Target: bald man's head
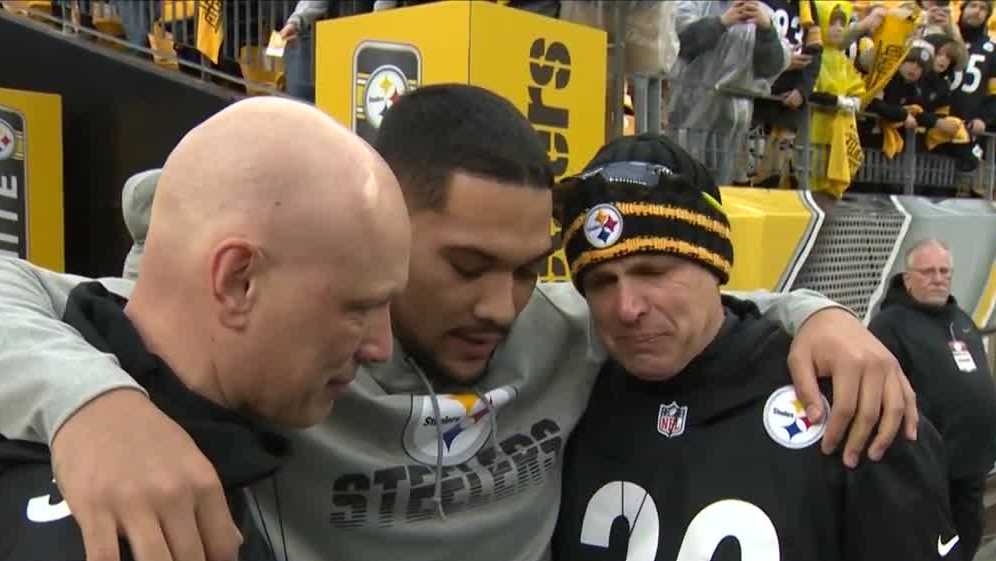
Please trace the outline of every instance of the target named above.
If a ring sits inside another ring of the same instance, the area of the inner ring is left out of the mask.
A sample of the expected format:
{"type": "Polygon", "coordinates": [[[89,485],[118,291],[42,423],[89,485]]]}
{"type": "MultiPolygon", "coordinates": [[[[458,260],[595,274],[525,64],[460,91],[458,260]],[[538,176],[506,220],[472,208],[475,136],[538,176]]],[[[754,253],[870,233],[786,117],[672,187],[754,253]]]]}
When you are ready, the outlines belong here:
{"type": "Polygon", "coordinates": [[[168,157],[156,190],[142,270],[128,311],[153,349],[166,358],[180,376],[196,376],[195,389],[225,404],[292,425],[310,424],[319,421],[352,376],[358,362],[387,359],[391,344],[387,302],[407,281],[410,228],[400,189],[389,168],[368,145],[316,108],[280,98],[253,98],[231,105],[189,132],[168,157]]]}
{"type": "MultiPolygon", "coordinates": [[[[295,213],[298,219],[325,221],[330,218],[320,212],[331,204],[357,212],[370,212],[383,194],[375,187],[381,183],[394,183],[389,170],[374,151],[361,140],[316,108],[297,102],[276,98],[254,98],[236,104],[218,113],[188,133],[169,156],[162,171],[151,221],[163,227],[152,226],[148,236],[151,245],[211,245],[220,237],[238,233],[250,233],[268,236],[309,238],[308,233],[285,219],[295,213]]],[[[162,259],[175,259],[177,255],[167,254],[162,259]]]]}

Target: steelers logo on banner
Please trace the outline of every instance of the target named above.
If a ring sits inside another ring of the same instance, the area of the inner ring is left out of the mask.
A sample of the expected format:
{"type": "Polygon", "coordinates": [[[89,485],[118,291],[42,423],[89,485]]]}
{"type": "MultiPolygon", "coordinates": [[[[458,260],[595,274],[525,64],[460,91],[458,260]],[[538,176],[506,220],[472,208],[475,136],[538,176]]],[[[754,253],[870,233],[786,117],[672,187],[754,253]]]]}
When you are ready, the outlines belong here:
{"type": "MultiPolygon", "coordinates": [[[[787,448],[796,449],[805,448],[817,442],[824,435],[826,427],[823,422],[817,423],[808,418],[802,402],[798,399],[793,386],[787,385],[774,391],[768,399],[763,410],[763,424],[768,434],[776,443],[787,448]]],[[[825,413],[829,413],[829,404],[825,397],[822,398],[825,413]]]]}
{"type": "Polygon", "coordinates": [[[16,138],[14,130],[8,123],[1,119],[0,120],[0,161],[9,159],[13,156],[16,146],[16,138]]]}
{"type": "Polygon", "coordinates": [[[623,220],[621,212],[612,204],[607,203],[598,205],[590,209],[585,219],[584,230],[587,241],[594,247],[600,249],[609,247],[616,243],[622,234],[623,230],[623,220]]]}
{"type": "Polygon", "coordinates": [[[383,65],[375,70],[370,76],[365,92],[364,109],[367,119],[373,127],[379,128],[384,115],[408,89],[408,82],[403,72],[397,67],[393,65],[383,65]]]}

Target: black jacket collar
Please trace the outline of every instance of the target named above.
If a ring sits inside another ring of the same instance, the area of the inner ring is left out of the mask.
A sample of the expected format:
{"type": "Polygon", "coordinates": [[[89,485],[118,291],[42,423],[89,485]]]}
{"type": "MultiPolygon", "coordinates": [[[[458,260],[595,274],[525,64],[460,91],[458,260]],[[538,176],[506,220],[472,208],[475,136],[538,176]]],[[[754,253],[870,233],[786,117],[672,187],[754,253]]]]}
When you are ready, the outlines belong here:
{"type": "Polygon", "coordinates": [[[152,402],[186,431],[214,466],[225,488],[241,487],[272,475],[289,455],[289,442],[261,423],[219,406],[189,390],[162,359],[148,351],[139,334],[124,312],[125,299],[107,291],[99,282],[79,284],[70,294],[63,320],[78,330],[90,344],[102,351],[115,355],[124,370],[146,389],[152,402]]]}

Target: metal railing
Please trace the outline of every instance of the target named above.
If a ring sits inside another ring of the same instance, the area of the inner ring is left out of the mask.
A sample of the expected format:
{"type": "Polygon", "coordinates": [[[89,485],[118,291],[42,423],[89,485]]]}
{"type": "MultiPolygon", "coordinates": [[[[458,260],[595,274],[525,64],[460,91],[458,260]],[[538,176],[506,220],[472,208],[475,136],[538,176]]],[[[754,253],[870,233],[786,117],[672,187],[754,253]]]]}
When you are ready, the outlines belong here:
{"type": "MultiPolygon", "coordinates": [[[[996,134],[986,132],[976,136],[984,150],[984,157],[973,172],[957,172],[954,158],[947,155],[922,151],[916,129],[902,129],[904,140],[903,151],[890,159],[880,148],[863,146],[864,160],[853,179],[854,183],[886,185],[899,189],[903,194],[915,195],[918,188],[950,189],[953,193],[961,189],[970,189],[992,200],[996,189],[996,134]]],[[[707,130],[661,128],[661,92],[666,81],[661,76],[631,76],[636,132],[667,133],[681,142],[698,134],[707,134],[707,130]]],[[[828,146],[813,144],[810,139],[810,124],[814,111],[834,111],[838,110],[807,102],[798,110],[802,112],[799,128],[792,144],[792,159],[793,176],[800,189],[810,189],[810,178],[822,177],[828,158],[828,146]]],[[[725,158],[742,166],[758,155],[750,155],[751,148],[763,153],[766,139],[755,129],[749,131],[737,142],[733,153],[717,154],[705,158],[707,165],[722,176],[726,169],[719,169],[718,162],[725,158]]],[[[762,99],[781,102],[779,98],[749,92],[703,84],[691,84],[695,87],[712,90],[715,95],[755,100],[762,99]]],[[[857,120],[879,119],[879,115],[869,112],[861,112],[856,115],[857,120]]]]}
{"type": "Polygon", "coordinates": [[[65,33],[91,39],[151,59],[164,66],[180,69],[189,75],[244,89],[248,92],[281,95],[279,79],[283,71],[283,60],[264,55],[271,33],[282,28],[297,4],[296,0],[52,0],[48,2],[2,2],[8,10],[54,25],[65,33]],[[220,40],[216,63],[198,48],[198,38],[204,39],[215,25],[221,28],[215,34],[220,40]]]}

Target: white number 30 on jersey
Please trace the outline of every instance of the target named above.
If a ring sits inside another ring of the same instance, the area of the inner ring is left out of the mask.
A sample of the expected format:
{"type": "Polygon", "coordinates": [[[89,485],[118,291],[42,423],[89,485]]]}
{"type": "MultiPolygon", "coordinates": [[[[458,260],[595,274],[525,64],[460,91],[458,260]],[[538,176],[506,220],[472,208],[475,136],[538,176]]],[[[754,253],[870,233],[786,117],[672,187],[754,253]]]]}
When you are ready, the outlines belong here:
{"type": "MultiPolygon", "coordinates": [[[[727,537],[734,537],[739,543],[742,561],[779,561],[780,555],[777,533],[769,517],[758,507],[750,503],[733,499],[725,499],[706,506],[692,519],[682,541],[676,561],[707,561],[711,559],[719,543],[727,537]]],[[[660,523],[656,503],[648,492],[639,485],[626,481],[614,481],[603,486],[589,499],[582,525],[580,540],[582,544],[605,548],[609,546],[609,536],[614,521],[620,517],[626,518],[630,530],[626,561],[652,561],[656,560],[659,541],[660,523]]]]}

